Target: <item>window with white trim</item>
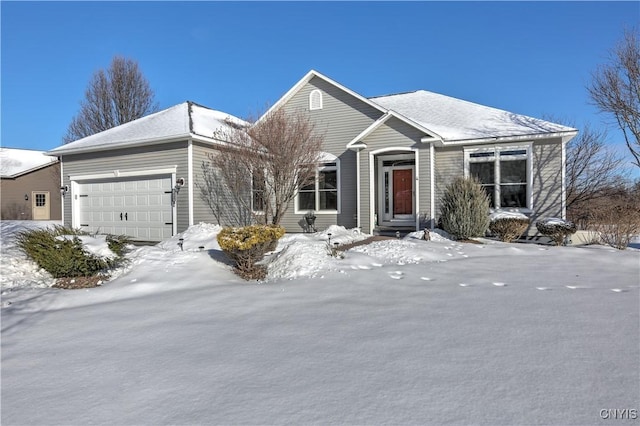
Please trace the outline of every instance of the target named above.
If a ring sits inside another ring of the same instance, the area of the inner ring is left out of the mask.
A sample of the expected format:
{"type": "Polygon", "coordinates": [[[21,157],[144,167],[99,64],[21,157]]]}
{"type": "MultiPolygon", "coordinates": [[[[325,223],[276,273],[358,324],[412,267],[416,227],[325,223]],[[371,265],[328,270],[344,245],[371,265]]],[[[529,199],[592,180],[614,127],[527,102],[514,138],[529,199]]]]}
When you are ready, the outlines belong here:
{"type": "Polygon", "coordinates": [[[297,212],[306,212],[311,211],[320,212],[335,213],[339,211],[339,169],[338,162],[321,163],[317,168],[314,181],[298,189],[296,208],[297,212]]]}
{"type": "Polygon", "coordinates": [[[466,172],[468,176],[476,177],[490,198],[490,207],[497,209],[524,209],[531,208],[530,203],[531,178],[530,174],[531,152],[531,145],[527,144],[513,147],[498,147],[471,149],[465,149],[466,172]]]}
{"type": "Polygon", "coordinates": [[[263,213],[265,209],[265,182],[263,177],[259,175],[254,173],[252,176],[251,201],[251,205],[253,213],[263,213]]]}
{"type": "Polygon", "coordinates": [[[322,109],[323,107],[323,100],[322,93],[320,90],[316,89],[310,92],[309,97],[309,109],[311,110],[315,110],[322,109]]]}

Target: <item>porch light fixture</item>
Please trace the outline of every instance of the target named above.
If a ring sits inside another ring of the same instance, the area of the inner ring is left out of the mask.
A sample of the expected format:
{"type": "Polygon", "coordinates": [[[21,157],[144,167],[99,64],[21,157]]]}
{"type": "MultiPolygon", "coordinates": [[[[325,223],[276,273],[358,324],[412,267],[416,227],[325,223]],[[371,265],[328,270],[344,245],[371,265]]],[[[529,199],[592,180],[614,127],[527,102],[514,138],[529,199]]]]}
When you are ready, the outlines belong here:
{"type": "Polygon", "coordinates": [[[26,201],[30,200],[29,199],[29,198],[28,194],[25,194],[24,199],[26,201]]]}
{"type": "Polygon", "coordinates": [[[60,187],[60,192],[61,196],[65,196],[69,189],[68,185],[65,185],[60,187]]]}

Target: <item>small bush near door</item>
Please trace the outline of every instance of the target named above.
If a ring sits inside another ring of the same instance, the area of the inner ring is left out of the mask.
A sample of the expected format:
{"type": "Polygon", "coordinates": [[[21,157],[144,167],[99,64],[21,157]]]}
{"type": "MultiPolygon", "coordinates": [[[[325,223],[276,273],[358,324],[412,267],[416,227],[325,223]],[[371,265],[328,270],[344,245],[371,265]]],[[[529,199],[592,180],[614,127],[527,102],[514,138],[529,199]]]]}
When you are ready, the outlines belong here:
{"type": "Polygon", "coordinates": [[[129,240],[125,237],[106,236],[106,240],[110,248],[115,254],[113,258],[99,257],[86,250],[79,236],[88,234],[61,226],[51,228],[29,230],[18,234],[16,238],[18,247],[40,267],[48,272],[55,278],[61,281],[70,282],[69,278],[79,278],[77,280],[90,284],[86,286],[95,286],[98,280],[86,278],[91,277],[106,278],[106,271],[121,264],[124,259],[123,255],[129,240]]]}
{"type": "Polygon", "coordinates": [[[446,189],[441,202],[441,218],[442,228],[457,239],[461,240],[484,236],[489,224],[489,198],[477,180],[468,178],[459,177],[454,180],[446,189]]]}

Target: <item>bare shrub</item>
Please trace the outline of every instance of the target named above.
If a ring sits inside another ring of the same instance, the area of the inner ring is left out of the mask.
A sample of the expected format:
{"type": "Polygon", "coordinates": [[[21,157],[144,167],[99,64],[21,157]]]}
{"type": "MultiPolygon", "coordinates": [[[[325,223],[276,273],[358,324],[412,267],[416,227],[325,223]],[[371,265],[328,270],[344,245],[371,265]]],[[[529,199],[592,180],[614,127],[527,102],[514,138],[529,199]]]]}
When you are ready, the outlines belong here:
{"type": "Polygon", "coordinates": [[[512,242],[519,238],[526,230],[530,223],[529,218],[505,217],[495,219],[490,222],[489,229],[498,239],[504,242],[512,242]]]}
{"type": "Polygon", "coordinates": [[[605,209],[600,210],[594,219],[595,224],[591,227],[599,234],[601,242],[617,249],[624,250],[628,247],[632,239],[640,233],[640,209],[638,205],[638,200],[631,198],[618,198],[614,204],[605,209]]]}
{"type": "Polygon", "coordinates": [[[538,220],[535,224],[538,232],[549,237],[555,245],[559,246],[564,244],[566,237],[573,234],[577,231],[577,227],[573,222],[554,218],[538,220]]]}

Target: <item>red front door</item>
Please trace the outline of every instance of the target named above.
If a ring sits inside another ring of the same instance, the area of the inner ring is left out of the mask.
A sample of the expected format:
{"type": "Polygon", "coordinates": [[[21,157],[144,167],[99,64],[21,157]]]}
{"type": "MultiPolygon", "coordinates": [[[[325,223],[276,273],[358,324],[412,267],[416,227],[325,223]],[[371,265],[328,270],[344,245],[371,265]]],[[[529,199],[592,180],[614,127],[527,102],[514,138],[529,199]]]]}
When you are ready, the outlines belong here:
{"type": "Polygon", "coordinates": [[[399,170],[393,170],[393,215],[408,215],[413,214],[413,206],[412,169],[401,169],[399,170]]]}

